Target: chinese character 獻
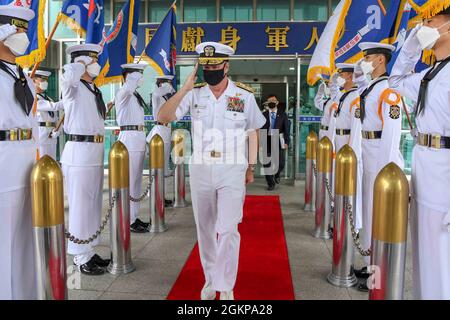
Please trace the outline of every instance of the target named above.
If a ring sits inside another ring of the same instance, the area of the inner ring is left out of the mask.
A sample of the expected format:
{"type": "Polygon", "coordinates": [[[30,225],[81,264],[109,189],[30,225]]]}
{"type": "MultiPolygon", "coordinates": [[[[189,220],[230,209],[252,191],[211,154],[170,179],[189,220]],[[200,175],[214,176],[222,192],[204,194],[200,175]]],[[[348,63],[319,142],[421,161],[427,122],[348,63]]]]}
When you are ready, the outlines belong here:
{"type": "Polygon", "coordinates": [[[235,50],[237,49],[237,44],[241,39],[238,35],[238,30],[232,27],[233,26],[228,26],[227,29],[222,29],[221,41],[220,42],[231,47],[235,50]]]}
{"type": "Polygon", "coordinates": [[[276,52],[280,51],[280,48],[288,48],[289,46],[287,43],[287,32],[291,29],[287,26],[283,28],[275,28],[267,27],[266,30],[266,34],[267,32],[269,38],[269,42],[267,46],[265,47],[270,48],[274,48],[276,52]]]}
{"type": "Polygon", "coordinates": [[[197,45],[198,45],[202,42],[202,38],[204,35],[204,30],[200,27],[195,28],[191,27],[188,27],[187,30],[183,30],[182,35],[182,46],[181,51],[186,52],[194,52],[197,45]]]}
{"type": "Polygon", "coordinates": [[[303,49],[306,51],[312,48],[314,44],[317,44],[319,40],[318,32],[318,28],[317,27],[313,27],[311,35],[311,38],[309,44],[303,49]]]}
{"type": "Polygon", "coordinates": [[[145,33],[145,38],[146,43],[145,43],[147,47],[148,44],[152,39],[157,29],[158,28],[146,28],[145,33]]]}

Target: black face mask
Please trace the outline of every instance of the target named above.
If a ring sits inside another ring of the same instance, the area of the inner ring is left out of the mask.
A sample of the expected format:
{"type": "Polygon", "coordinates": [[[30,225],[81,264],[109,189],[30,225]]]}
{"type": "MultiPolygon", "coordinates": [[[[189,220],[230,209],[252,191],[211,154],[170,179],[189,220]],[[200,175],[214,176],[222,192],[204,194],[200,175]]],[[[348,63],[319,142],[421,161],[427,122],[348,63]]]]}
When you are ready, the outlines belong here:
{"type": "Polygon", "coordinates": [[[273,109],[277,107],[277,104],[273,102],[269,102],[271,103],[268,103],[268,107],[271,109],[273,109]]]}
{"type": "Polygon", "coordinates": [[[218,70],[203,70],[204,79],[206,83],[211,86],[215,86],[219,84],[225,77],[225,72],[223,67],[222,69],[218,70]]]}

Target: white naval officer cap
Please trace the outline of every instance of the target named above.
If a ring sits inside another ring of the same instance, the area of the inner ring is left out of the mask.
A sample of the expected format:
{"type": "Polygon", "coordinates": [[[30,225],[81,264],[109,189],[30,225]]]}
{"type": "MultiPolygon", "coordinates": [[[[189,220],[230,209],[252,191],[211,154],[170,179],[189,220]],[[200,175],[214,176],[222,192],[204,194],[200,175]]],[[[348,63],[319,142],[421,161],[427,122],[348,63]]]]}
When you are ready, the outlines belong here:
{"type": "Polygon", "coordinates": [[[66,54],[70,55],[72,62],[76,57],[83,56],[87,56],[89,57],[98,59],[99,54],[103,48],[99,45],[95,44],[81,44],[79,45],[75,45],[70,47],[66,49],[66,54]]]}
{"type": "Polygon", "coordinates": [[[39,77],[48,78],[52,73],[48,71],[44,70],[37,70],[34,75],[35,77],[39,77]]]}
{"type": "Polygon", "coordinates": [[[128,73],[137,72],[143,73],[144,69],[149,65],[143,63],[141,64],[130,63],[128,64],[122,64],[121,67],[123,70],[123,71],[128,73]]]}
{"type": "Polygon", "coordinates": [[[343,63],[340,63],[336,64],[337,71],[338,73],[347,72],[354,72],[355,66],[357,65],[353,64],[343,63]]]}
{"type": "Polygon", "coordinates": [[[164,80],[171,81],[175,78],[174,77],[173,75],[160,75],[162,76],[158,76],[157,75],[156,80],[164,80]]]}
{"type": "Polygon", "coordinates": [[[235,50],[229,46],[221,43],[215,42],[205,42],[200,44],[196,47],[196,51],[199,55],[199,65],[217,65],[229,60],[229,56],[234,55],[235,50]]]}
{"type": "Polygon", "coordinates": [[[6,24],[10,24],[15,26],[19,28],[28,29],[28,22],[33,19],[35,15],[34,11],[28,8],[11,4],[7,5],[0,5],[0,25],[6,24]]]}
{"type": "Polygon", "coordinates": [[[358,45],[361,50],[362,52],[363,50],[364,55],[377,54],[386,54],[390,55],[396,50],[395,46],[389,44],[385,44],[376,42],[363,42],[358,45]]]}

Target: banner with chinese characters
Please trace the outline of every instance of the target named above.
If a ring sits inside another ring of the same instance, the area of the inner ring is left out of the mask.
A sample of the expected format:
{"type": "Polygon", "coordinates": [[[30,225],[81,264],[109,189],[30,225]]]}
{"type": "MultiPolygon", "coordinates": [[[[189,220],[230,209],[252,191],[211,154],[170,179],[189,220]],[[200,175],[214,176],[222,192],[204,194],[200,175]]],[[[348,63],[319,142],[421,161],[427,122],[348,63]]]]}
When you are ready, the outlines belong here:
{"type": "MultiPolygon", "coordinates": [[[[234,48],[237,55],[295,55],[296,53],[300,55],[311,55],[325,26],[325,22],[249,22],[247,23],[186,23],[178,24],[177,31],[177,53],[179,56],[188,55],[195,55],[195,48],[199,43],[207,41],[214,41],[226,44],[234,48]]],[[[158,24],[141,24],[138,30],[138,45],[137,52],[142,52],[145,46],[152,38],[157,29],[158,24]]]]}

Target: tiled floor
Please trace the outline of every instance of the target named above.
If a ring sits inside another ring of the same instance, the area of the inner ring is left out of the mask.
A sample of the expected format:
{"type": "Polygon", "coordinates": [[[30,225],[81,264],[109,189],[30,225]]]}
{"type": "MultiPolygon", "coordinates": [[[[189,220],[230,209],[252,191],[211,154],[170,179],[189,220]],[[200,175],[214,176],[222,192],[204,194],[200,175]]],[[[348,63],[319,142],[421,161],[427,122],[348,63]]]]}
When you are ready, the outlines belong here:
{"type": "MultiPolygon", "coordinates": [[[[132,234],[132,258],[137,270],[127,275],[114,276],[109,274],[96,277],[88,277],[81,275],[79,289],[69,290],[69,299],[116,299],[120,300],[135,299],[150,299],[154,300],[165,299],[180,272],[196,241],[196,230],[191,207],[180,209],[167,209],[166,214],[166,221],[170,230],[160,234],[148,234],[140,235],[132,234]]],[[[360,299],[368,299],[368,294],[362,293],[353,288],[348,289],[335,287],[326,282],[326,276],[331,270],[332,240],[317,240],[310,235],[314,223],[313,214],[302,210],[303,206],[303,186],[300,182],[298,186],[283,184],[272,192],[266,191],[264,180],[258,180],[248,188],[248,194],[280,194],[288,250],[296,299],[335,299],[339,300],[360,299]]],[[[408,250],[405,285],[405,299],[411,299],[411,269],[410,265],[411,253],[409,245],[408,250]]],[[[104,257],[109,255],[109,228],[104,231],[98,251],[104,257]]],[[[141,213],[141,220],[149,221],[149,203],[148,199],[143,202],[141,213]]],[[[356,254],[357,266],[362,266],[362,258],[356,254]]],[[[80,274],[72,273],[67,276],[74,277],[80,274]]],[[[72,264],[72,259],[68,257],[68,265],[72,264]]],[[[107,195],[106,190],[104,197],[106,207],[107,195]]]]}

